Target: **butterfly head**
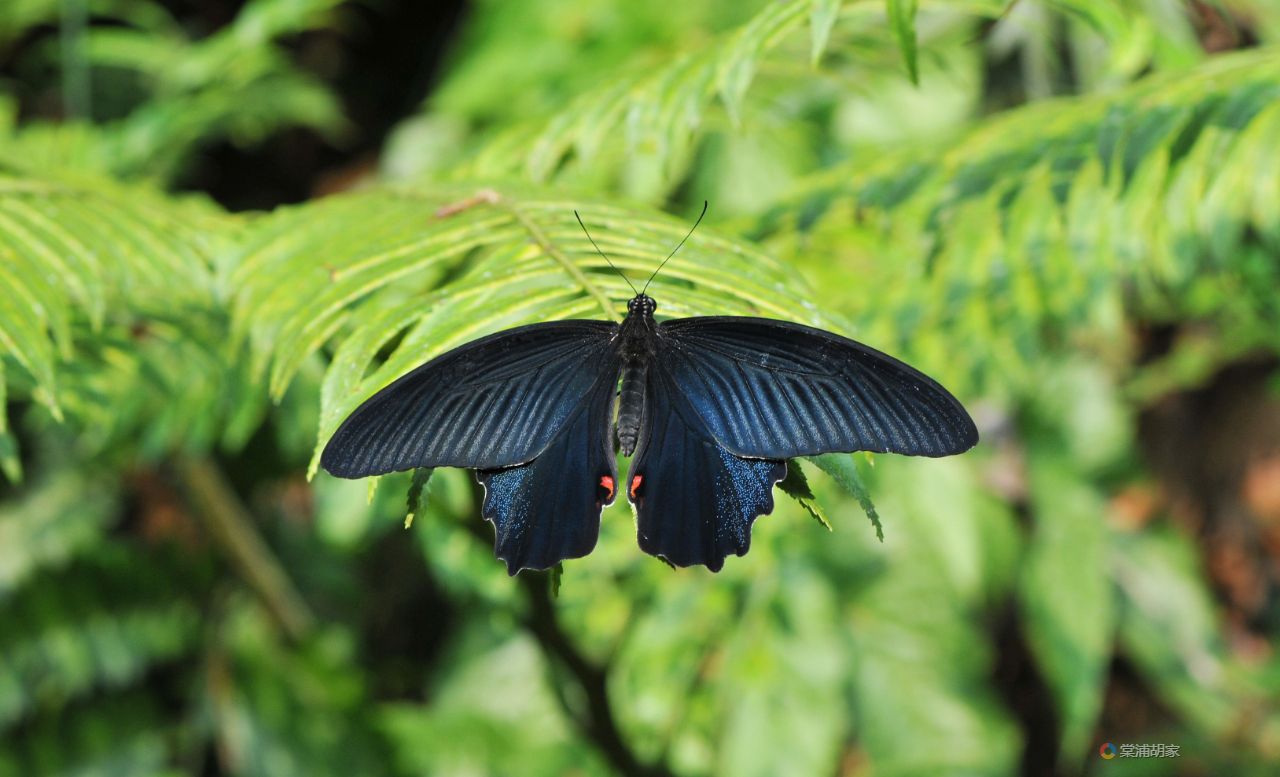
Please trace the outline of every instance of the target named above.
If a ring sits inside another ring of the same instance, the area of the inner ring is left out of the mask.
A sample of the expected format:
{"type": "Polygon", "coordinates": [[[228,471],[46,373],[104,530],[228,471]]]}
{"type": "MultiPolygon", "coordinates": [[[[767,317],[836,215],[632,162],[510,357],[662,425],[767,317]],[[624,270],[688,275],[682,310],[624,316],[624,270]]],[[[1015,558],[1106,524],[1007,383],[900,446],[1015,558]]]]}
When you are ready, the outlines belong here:
{"type": "Polygon", "coordinates": [[[652,317],[656,308],[656,301],[643,293],[639,293],[628,302],[628,315],[646,318],[652,317]]]}

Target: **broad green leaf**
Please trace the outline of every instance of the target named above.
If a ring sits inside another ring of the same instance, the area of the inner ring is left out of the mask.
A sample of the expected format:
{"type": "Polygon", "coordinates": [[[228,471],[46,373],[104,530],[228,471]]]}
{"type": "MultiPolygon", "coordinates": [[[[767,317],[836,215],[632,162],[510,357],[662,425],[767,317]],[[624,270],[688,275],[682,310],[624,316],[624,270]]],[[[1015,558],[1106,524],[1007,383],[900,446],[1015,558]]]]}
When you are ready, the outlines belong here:
{"type": "Polygon", "coordinates": [[[814,0],[809,17],[811,38],[810,61],[812,65],[817,66],[828,44],[832,28],[837,20],[842,3],[841,0],[814,0]]]}
{"type": "Polygon", "coordinates": [[[1116,620],[1109,572],[1111,544],[1105,522],[1106,502],[1064,456],[1054,453],[1032,456],[1030,478],[1031,504],[1035,524],[1017,589],[1027,642],[1055,699],[1062,739],[1059,755],[1064,771],[1081,769],[1101,710],[1116,620]]]}
{"type": "Polygon", "coordinates": [[[1205,583],[1205,578],[1194,542],[1170,529],[1163,528],[1120,538],[1111,559],[1119,596],[1118,622],[1121,649],[1136,665],[1156,693],[1194,728],[1214,737],[1228,734],[1239,692],[1232,689],[1214,600],[1205,583]]]}

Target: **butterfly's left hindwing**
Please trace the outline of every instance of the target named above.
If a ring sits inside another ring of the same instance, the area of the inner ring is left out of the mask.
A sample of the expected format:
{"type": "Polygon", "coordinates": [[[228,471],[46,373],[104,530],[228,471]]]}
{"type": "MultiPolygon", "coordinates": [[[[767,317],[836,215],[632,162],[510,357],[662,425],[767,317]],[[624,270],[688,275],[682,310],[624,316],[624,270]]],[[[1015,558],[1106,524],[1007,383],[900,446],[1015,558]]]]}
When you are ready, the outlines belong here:
{"type": "Polygon", "coordinates": [[[639,547],[677,566],[704,565],[717,572],[729,554],[744,555],[749,549],[752,524],[757,517],[773,510],[772,486],[786,475],[786,461],[746,458],[732,454],[715,440],[661,364],[649,368],[646,381],[646,407],[640,442],[628,476],[628,496],[636,506],[639,547]]]}
{"type": "Polygon", "coordinates": [[[478,470],[476,476],[486,490],[481,514],[495,526],[495,555],[505,561],[510,575],[522,569],[547,569],[566,559],[583,557],[591,552],[597,542],[602,508],[614,500],[617,478],[612,439],[612,411],[615,395],[617,360],[604,366],[594,387],[546,448],[533,460],[525,464],[498,469],[478,470]]]}

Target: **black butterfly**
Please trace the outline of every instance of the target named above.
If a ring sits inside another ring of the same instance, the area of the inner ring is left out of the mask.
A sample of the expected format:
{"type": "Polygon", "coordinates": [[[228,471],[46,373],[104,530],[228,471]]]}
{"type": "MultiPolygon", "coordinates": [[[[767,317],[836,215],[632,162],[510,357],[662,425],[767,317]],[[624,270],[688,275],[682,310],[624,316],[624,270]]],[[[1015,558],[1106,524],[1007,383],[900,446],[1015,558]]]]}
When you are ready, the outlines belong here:
{"type": "Polygon", "coordinates": [[[517,327],[473,341],[427,362],[372,396],[346,419],[324,449],[320,464],[334,476],[355,478],[415,468],[447,466],[473,468],[485,489],[482,514],[496,526],[495,551],[513,575],[521,569],[543,569],[588,554],[597,542],[601,510],[617,495],[616,450],[633,457],[624,490],[636,509],[639,547],[678,566],[702,564],[717,572],[727,555],[747,553],[753,520],[773,509],[772,487],[786,475],[787,459],[829,452],[873,451],[938,457],[963,452],[977,443],[977,429],[961,404],[939,384],[908,365],[853,340],[795,323],[748,317],[695,317],[658,322],[647,285],[630,300],[624,321],[567,320],[517,327]]]}

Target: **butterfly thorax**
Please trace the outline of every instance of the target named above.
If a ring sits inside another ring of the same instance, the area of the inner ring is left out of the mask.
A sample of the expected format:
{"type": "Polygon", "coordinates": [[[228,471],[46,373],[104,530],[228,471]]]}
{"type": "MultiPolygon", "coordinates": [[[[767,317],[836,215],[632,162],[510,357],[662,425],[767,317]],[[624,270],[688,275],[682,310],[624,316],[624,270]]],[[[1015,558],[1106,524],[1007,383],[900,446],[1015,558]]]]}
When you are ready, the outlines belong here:
{"type": "Polygon", "coordinates": [[[657,302],[641,293],[628,303],[628,314],[619,331],[621,360],[619,402],[617,432],[621,452],[629,457],[636,449],[643,418],[647,372],[655,354],[656,323],[653,315],[657,302]]]}

